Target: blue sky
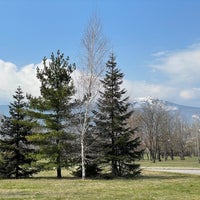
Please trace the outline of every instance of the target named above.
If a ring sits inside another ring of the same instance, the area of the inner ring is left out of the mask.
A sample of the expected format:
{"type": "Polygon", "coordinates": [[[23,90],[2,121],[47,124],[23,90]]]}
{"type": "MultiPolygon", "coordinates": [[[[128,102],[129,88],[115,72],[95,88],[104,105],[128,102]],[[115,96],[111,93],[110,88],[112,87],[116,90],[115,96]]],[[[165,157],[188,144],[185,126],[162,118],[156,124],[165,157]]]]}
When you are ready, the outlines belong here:
{"type": "Polygon", "coordinates": [[[0,80],[0,104],[6,104],[19,84],[26,90],[37,93],[37,85],[36,80],[31,76],[35,75],[34,69],[41,61],[44,56],[48,56],[59,49],[66,55],[70,57],[70,61],[77,63],[80,50],[80,42],[89,19],[96,12],[101,20],[104,33],[117,57],[117,62],[119,67],[125,75],[124,87],[126,87],[131,98],[146,96],[151,96],[181,104],[200,107],[200,80],[198,76],[200,73],[200,2],[199,0],[91,0],[0,0],[0,80]]]}

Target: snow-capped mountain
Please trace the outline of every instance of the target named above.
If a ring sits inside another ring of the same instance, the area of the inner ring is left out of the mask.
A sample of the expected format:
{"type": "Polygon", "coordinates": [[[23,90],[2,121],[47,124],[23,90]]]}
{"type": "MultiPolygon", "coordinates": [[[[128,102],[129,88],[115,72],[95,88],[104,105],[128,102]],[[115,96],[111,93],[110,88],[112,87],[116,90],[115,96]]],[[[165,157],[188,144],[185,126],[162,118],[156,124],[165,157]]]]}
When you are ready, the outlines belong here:
{"type": "Polygon", "coordinates": [[[148,103],[151,104],[155,104],[155,102],[158,106],[159,105],[166,110],[173,111],[179,110],[178,108],[180,105],[165,101],[157,99],[158,98],[146,97],[142,97],[140,98],[136,98],[133,102],[133,103],[135,106],[135,108],[141,108],[143,104],[144,105],[148,103]]]}
{"type": "Polygon", "coordinates": [[[144,105],[148,103],[151,104],[155,103],[160,105],[160,106],[168,111],[170,111],[174,113],[178,113],[184,117],[182,118],[184,118],[190,122],[192,122],[193,117],[195,116],[199,116],[200,119],[200,107],[194,107],[181,105],[167,101],[161,100],[156,98],[148,97],[143,97],[141,98],[136,98],[133,102],[134,107],[135,109],[139,109],[144,105]]]}

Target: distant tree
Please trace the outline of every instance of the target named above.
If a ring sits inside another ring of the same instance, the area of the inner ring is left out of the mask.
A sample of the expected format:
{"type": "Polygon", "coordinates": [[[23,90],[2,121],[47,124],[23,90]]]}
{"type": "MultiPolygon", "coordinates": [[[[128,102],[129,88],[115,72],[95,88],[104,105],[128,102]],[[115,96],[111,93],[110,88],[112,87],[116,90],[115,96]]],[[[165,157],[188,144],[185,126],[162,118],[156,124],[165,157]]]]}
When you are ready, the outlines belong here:
{"type": "Polygon", "coordinates": [[[187,145],[190,153],[190,156],[195,155],[193,156],[197,156],[198,162],[199,164],[200,162],[200,147],[199,149],[200,139],[199,134],[200,130],[200,126],[199,119],[200,121],[199,115],[193,115],[192,120],[193,118],[192,122],[192,126],[190,128],[190,134],[191,132],[190,136],[187,141],[187,145]]]}
{"type": "Polygon", "coordinates": [[[171,142],[173,146],[173,150],[176,155],[180,157],[181,160],[185,160],[185,156],[188,151],[188,143],[190,136],[190,129],[188,123],[179,115],[175,115],[173,121],[173,131],[172,138],[171,142]]]}
{"type": "Polygon", "coordinates": [[[136,109],[134,109],[134,104],[132,104],[129,109],[131,110],[131,109],[133,110],[132,114],[127,121],[128,125],[131,129],[136,130],[135,132],[135,136],[136,136],[140,137],[141,143],[139,148],[144,151],[143,152],[142,159],[144,159],[144,153],[147,153],[145,152],[146,146],[145,141],[145,137],[142,130],[141,123],[142,125],[141,118],[141,111],[136,109]]]}
{"type": "Polygon", "coordinates": [[[139,150],[140,143],[140,139],[135,134],[136,129],[131,129],[128,125],[128,120],[131,116],[132,112],[129,109],[128,97],[124,97],[126,90],[120,88],[123,81],[123,75],[117,67],[117,63],[115,61],[115,56],[112,54],[110,58],[106,64],[107,69],[105,77],[101,82],[103,86],[103,91],[100,92],[100,97],[97,103],[97,111],[95,111],[96,116],[95,123],[97,127],[98,132],[97,133],[99,138],[101,151],[101,162],[104,162],[111,166],[112,176],[118,176],[137,175],[140,171],[139,165],[134,162],[140,159],[142,154],[142,150],[139,150]]]}
{"type": "Polygon", "coordinates": [[[172,160],[174,159],[174,155],[173,132],[173,126],[174,114],[166,110],[167,111],[163,113],[162,119],[164,123],[162,123],[161,131],[161,135],[160,148],[162,156],[165,160],[165,162],[168,158],[169,155],[172,160]]]}
{"type": "Polygon", "coordinates": [[[151,103],[147,102],[141,109],[141,123],[142,131],[144,135],[144,139],[146,146],[150,153],[150,157],[153,162],[157,161],[155,160],[161,161],[162,156],[166,161],[169,155],[173,161],[174,155],[178,156],[182,159],[184,159],[184,155],[189,151],[188,141],[190,134],[189,126],[186,121],[182,118],[180,114],[167,110],[160,101],[155,99],[151,103]]]}
{"type": "Polygon", "coordinates": [[[32,110],[32,116],[35,116],[41,124],[42,128],[41,132],[36,134],[32,139],[36,141],[40,144],[40,148],[42,152],[46,155],[46,160],[54,163],[57,169],[57,178],[62,178],[61,169],[63,164],[71,159],[70,157],[66,158],[66,155],[72,152],[72,140],[74,137],[72,133],[71,120],[73,114],[72,109],[73,103],[72,98],[75,92],[75,91],[71,75],[75,68],[75,64],[68,64],[69,58],[64,58],[64,54],[60,53],[60,51],[57,51],[57,55],[52,54],[49,62],[46,57],[43,60],[43,68],[41,69],[37,68],[37,77],[40,81],[41,85],[40,89],[41,95],[40,97],[32,97],[30,94],[28,97],[30,101],[30,107],[32,110]]]}
{"type": "Polygon", "coordinates": [[[157,158],[160,162],[161,160],[161,149],[163,140],[167,141],[170,138],[167,138],[168,130],[167,132],[166,126],[169,114],[168,113],[157,100],[153,100],[150,104],[149,101],[147,104],[142,107],[141,117],[142,121],[142,126],[146,139],[145,138],[146,146],[150,152],[150,157],[153,162],[155,162],[157,158]],[[163,134],[165,134],[165,138],[164,136],[163,134]]]}
{"type": "Polygon", "coordinates": [[[14,98],[14,102],[10,104],[9,109],[10,117],[4,117],[1,127],[0,132],[0,175],[7,178],[11,178],[13,177],[17,178],[28,177],[37,172],[37,168],[32,165],[36,160],[35,157],[36,149],[28,139],[28,138],[32,133],[32,128],[34,127],[34,123],[31,119],[27,117],[26,113],[27,105],[24,98],[22,90],[19,86],[12,98],[14,98]]]}

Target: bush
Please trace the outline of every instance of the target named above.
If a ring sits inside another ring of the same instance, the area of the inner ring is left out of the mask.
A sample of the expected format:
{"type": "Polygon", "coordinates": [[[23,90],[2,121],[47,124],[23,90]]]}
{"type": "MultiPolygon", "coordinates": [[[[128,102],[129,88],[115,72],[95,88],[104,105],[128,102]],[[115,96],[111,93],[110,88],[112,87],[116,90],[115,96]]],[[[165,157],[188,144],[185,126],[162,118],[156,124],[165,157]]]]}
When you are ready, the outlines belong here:
{"type": "MultiPolygon", "coordinates": [[[[92,163],[91,165],[91,163],[87,163],[85,166],[85,177],[97,177],[99,176],[101,171],[102,171],[98,166],[96,163],[92,163]]],[[[82,166],[79,166],[76,171],[73,172],[73,175],[77,177],[82,177],[82,166]]]]}

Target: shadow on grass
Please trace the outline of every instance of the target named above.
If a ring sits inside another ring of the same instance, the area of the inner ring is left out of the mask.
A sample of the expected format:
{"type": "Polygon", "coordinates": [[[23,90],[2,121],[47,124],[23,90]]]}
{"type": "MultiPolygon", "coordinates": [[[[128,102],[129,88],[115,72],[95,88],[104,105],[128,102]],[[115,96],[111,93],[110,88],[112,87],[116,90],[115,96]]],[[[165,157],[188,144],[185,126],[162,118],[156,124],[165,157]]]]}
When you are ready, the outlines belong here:
{"type": "Polygon", "coordinates": [[[81,178],[73,177],[64,177],[60,178],[49,176],[39,176],[35,177],[26,178],[29,179],[35,180],[34,179],[36,180],[39,179],[43,180],[41,179],[46,180],[44,179],[49,180],[81,180],[81,178]]]}
{"type": "MultiPolygon", "coordinates": [[[[82,178],[72,177],[64,177],[60,178],[54,177],[45,177],[41,176],[36,177],[22,178],[21,179],[25,180],[56,180],[54,181],[68,180],[87,181],[87,180],[100,181],[117,181],[121,180],[126,181],[134,181],[151,180],[161,180],[159,181],[166,180],[178,180],[182,179],[191,178],[191,176],[185,175],[170,175],[172,176],[166,175],[142,175],[142,176],[131,178],[118,177],[110,179],[100,178],[85,178],[85,180],[80,179],[82,178]]],[[[14,178],[6,179],[2,179],[2,177],[0,180],[17,180],[14,178]]],[[[19,181],[20,179],[20,178],[18,179],[19,181]]]]}
{"type": "Polygon", "coordinates": [[[152,174],[142,175],[139,177],[134,178],[137,180],[170,180],[174,179],[172,180],[178,179],[176,180],[181,179],[191,178],[194,175],[174,173],[162,172],[162,174],[152,174]]]}
{"type": "MultiPolygon", "coordinates": [[[[165,174],[159,175],[142,175],[135,177],[128,178],[126,177],[117,177],[106,179],[108,178],[97,177],[89,178],[85,178],[85,180],[95,180],[95,181],[99,180],[103,180],[107,181],[112,180],[137,180],[135,181],[144,180],[164,180],[181,179],[190,178],[191,176],[192,175],[182,174],[176,174],[170,175],[166,173],[166,176],[165,174]]],[[[60,178],[47,176],[48,177],[39,176],[37,177],[32,177],[28,179],[32,179],[49,180],[76,180],[81,181],[83,180],[79,177],[64,177],[60,178]]]]}
{"type": "Polygon", "coordinates": [[[181,176],[183,175],[179,176],[178,175],[168,176],[160,175],[154,176],[156,175],[151,175],[147,176],[148,175],[145,176],[137,177],[136,180],[141,180],[141,179],[145,180],[149,179],[147,180],[152,180],[150,179],[155,180],[156,179],[160,180],[164,180],[179,179],[184,179],[189,177],[187,176],[181,176]]]}
{"type": "MultiPolygon", "coordinates": [[[[184,179],[193,177],[197,177],[194,175],[184,174],[164,172],[159,172],[159,173],[152,171],[153,172],[148,171],[150,172],[145,172],[145,174],[141,174],[135,177],[97,177],[88,177],[84,179],[87,180],[95,180],[95,181],[99,180],[103,180],[107,181],[112,180],[131,180],[135,181],[146,180],[167,180],[184,179]]],[[[37,175],[39,176],[35,176],[27,178],[20,178],[18,179],[36,180],[75,180],[82,181],[82,178],[73,176],[63,176],[62,178],[58,178],[55,176],[41,176],[37,175]]],[[[8,178],[9,180],[11,179],[16,180],[16,178],[8,178]]],[[[4,178],[0,178],[0,180],[5,180],[4,178]]]]}

